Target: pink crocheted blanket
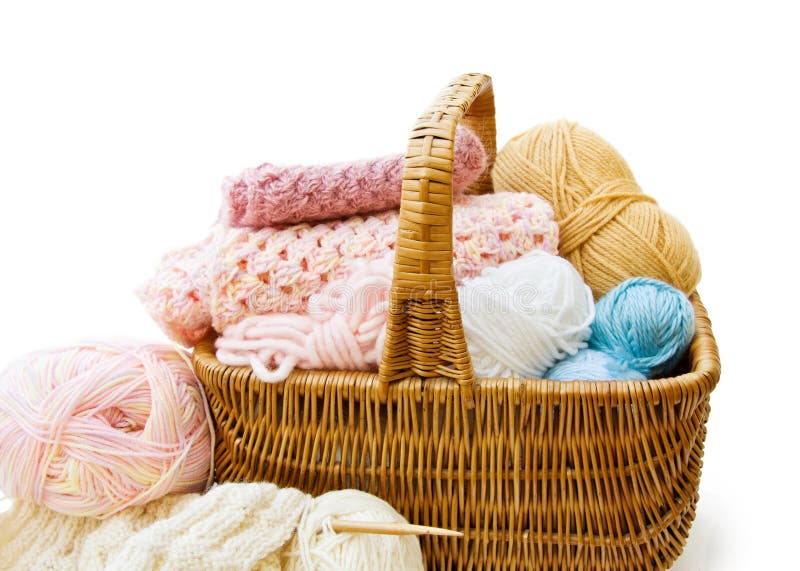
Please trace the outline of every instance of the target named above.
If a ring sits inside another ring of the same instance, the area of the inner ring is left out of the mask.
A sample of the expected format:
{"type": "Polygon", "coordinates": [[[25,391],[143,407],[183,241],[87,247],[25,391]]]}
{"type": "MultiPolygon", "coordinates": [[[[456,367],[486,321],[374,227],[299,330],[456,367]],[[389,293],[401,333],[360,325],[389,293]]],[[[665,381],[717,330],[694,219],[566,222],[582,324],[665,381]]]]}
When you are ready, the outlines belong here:
{"type": "MultiPolygon", "coordinates": [[[[354,216],[343,220],[254,231],[217,225],[202,243],[169,254],[163,258],[154,276],[141,287],[138,293],[148,312],[172,339],[186,346],[193,346],[213,329],[220,332],[250,316],[274,313],[304,313],[312,295],[319,294],[328,283],[352,275],[359,264],[384,258],[393,259],[397,231],[398,211],[386,211],[366,217],[354,216]]],[[[457,285],[467,278],[478,276],[484,267],[499,265],[534,249],[557,253],[558,231],[551,207],[533,194],[501,192],[487,195],[465,195],[458,199],[453,210],[454,244],[454,274],[457,285]]]]}
{"type": "MultiPolygon", "coordinates": [[[[246,170],[237,177],[224,179],[222,189],[222,204],[220,219],[226,226],[261,228],[282,224],[326,220],[398,208],[400,201],[404,156],[400,154],[376,159],[325,165],[299,166],[279,166],[268,163],[246,170]]],[[[486,166],[486,152],[480,140],[470,129],[458,127],[454,144],[453,185],[455,193],[459,194],[480,176],[486,166]]]]}

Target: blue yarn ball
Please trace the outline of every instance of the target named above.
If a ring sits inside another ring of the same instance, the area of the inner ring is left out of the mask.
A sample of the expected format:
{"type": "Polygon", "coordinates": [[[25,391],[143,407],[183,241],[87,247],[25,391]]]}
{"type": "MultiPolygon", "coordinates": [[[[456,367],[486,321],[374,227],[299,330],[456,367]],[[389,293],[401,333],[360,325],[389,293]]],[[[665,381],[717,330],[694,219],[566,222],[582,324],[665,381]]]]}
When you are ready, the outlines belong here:
{"type": "Polygon", "coordinates": [[[589,341],[589,347],[610,355],[616,360],[650,378],[655,378],[672,370],[685,353],[694,335],[694,308],[684,293],[665,283],[654,279],[638,277],[626,280],[603,296],[596,304],[596,315],[589,341]]]}
{"type": "Polygon", "coordinates": [[[628,367],[611,356],[593,349],[586,348],[579,351],[575,354],[567,357],[557,363],[545,373],[544,378],[561,381],[580,380],[600,381],[607,380],[646,380],[645,376],[639,372],[628,367]]]}

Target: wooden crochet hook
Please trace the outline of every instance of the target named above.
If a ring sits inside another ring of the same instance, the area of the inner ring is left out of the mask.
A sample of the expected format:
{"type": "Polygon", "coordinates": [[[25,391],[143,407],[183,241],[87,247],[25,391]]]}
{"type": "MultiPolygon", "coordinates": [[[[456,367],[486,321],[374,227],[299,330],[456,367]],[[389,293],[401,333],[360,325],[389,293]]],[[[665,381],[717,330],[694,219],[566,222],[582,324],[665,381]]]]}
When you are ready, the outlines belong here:
{"type": "Polygon", "coordinates": [[[386,535],[424,535],[437,536],[464,537],[462,532],[441,528],[404,523],[384,522],[369,522],[345,520],[334,519],[331,523],[331,527],[335,532],[368,533],[386,535]]]}

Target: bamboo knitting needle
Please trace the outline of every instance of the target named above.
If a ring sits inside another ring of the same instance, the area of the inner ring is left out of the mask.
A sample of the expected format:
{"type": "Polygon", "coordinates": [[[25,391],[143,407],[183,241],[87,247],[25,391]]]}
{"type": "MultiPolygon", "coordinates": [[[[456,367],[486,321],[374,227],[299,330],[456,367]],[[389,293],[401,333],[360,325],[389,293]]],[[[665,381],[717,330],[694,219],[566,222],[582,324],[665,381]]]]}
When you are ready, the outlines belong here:
{"type": "Polygon", "coordinates": [[[437,536],[464,537],[462,532],[441,528],[404,523],[384,522],[366,522],[334,519],[331,523],[331,528],[338,533],[346,532],[359,533],[368,533],[386,535],[424,535],[437,536]]]}

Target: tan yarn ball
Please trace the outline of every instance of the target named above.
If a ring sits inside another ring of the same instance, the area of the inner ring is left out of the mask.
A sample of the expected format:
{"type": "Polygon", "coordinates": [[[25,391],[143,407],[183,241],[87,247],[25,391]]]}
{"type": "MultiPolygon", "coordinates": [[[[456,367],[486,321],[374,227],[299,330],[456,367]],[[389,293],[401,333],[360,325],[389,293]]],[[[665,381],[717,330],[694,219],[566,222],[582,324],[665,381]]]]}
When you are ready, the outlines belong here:
{"type": "Polygon", "coordinates": [[[537,126],[512,138],[497,155],[492,174],[494,189],[535,193],[552,204],[560,231],[559,253],[577,268],[597,299],[626,279],[641,276],[654,278],[669,283],[688,294],[696,288],[701,276],[699,258],[687,231],[679,221],[661,209],[653,199],[642,192],[626,162],[611,145],[590,130],[573,123],[560,121],[537,126]]]}

